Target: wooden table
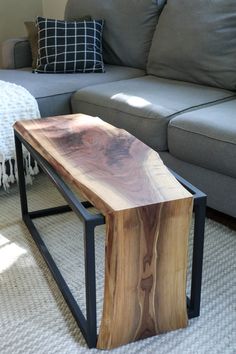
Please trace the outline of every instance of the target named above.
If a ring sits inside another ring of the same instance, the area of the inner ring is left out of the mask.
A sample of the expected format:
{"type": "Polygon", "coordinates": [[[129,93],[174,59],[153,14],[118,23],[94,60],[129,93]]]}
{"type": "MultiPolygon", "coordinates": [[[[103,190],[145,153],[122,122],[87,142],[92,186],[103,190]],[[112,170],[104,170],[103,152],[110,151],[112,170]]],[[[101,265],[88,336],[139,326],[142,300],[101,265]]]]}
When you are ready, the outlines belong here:
{"type": "Polygon", "coordinates": [[[97,118],[80,114],[17,122],[14,126],[15,132],[46,160],[58,174],[71,183],[105,216],[106,224],[105,273],[103,312],[96,348],[108,349],[137,340],[175,329],[186,327],[188,321],[186,303],[186,279],[189,229],[192,216],[193,199],[191,194],[173,177],[156,152],[124,130],[119,129],[97,118]]]}

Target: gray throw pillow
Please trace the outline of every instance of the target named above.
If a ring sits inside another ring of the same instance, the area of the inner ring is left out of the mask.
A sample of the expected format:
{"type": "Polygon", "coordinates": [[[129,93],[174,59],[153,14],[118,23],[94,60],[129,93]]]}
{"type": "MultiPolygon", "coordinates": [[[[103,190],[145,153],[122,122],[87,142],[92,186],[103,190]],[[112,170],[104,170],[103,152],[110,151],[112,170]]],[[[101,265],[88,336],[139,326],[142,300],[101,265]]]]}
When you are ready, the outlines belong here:
{"type": "Polygon", "coordinates": [[[32,57],[32,69],[35,69],[36,67],[38,51],[38,31],[35,22],[31,21],[25,21],[24,24],[26,28],[30,45],[32,57]]]}
{"type": "Polygon", "coordinates": [[[161,77],[191,82],[213,86],[231,90],[236,90],[236,0],[200,0],[196,1],[184,0],[169,0],[167,3],[160,17],[154,36],[149,56],[147,68],[148,74],[152,74],[161,77]]]}
{"type": "Polygon", "coordinates": [[[122,65],[140,68],[146,68],[147,59],[153,35],[157,22],[160,9],[163,5],[163,0],[159,5],[159,0],[87,0],[68,0],[65,12],[65,19],[70,20],[82,15],[88,13],[94,18],[101,18],[105,20],[103,34],[103,54],[104,62],[111,64],[122,65]]]}

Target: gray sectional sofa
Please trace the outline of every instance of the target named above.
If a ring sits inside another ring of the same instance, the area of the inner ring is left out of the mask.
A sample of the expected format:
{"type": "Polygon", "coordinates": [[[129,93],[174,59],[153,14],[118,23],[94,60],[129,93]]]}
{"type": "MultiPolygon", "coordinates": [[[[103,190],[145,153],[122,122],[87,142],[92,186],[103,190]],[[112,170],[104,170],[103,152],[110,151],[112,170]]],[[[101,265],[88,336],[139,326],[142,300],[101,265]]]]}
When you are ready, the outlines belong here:
{"type": "Polygon", "coordinates": [[[128,0],[68,0],[65,12],[65,20],[74,20],[80,16],[89,14],[94,18],[101,18],[105,20],[103,36],[103,50],[106,72],[83,74],[32,74],[30,66],[31,60],[28,40],[10,40],[3,44],[3,55],[5,70],[0,70],[0,80],[10,81],[23,86],[37,99],[42,117],[79,112],[97,116],[116,126],[124,128],[159,152],[166,165],[208,194],[208,205],[213,208],[236,218],[236,5],[235,0],[201,0],[194,2],[187,0],[128,0]]]}

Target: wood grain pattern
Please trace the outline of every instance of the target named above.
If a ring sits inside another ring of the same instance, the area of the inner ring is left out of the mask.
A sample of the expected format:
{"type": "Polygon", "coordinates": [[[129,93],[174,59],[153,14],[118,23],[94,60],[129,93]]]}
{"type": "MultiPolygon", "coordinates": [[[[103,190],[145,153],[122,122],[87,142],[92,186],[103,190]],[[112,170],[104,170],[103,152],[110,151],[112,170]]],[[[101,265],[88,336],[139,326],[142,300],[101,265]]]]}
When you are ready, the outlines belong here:
{"type": "Polygon", "coordinates": [[[54,167],[56,171],[76,186],[91,203],[105,215],[106,219],[105,283],[103,313],[97,344],[98,348],[109,349],[129,342],[174,329],[185,327],[187,323],[186,296],[186,282],[188,237],[192,211],[192,196],[176,180],[164,165],[157,153],[124,130],[118,129],[97,118],[77,114],[37,120],[23,121],[15,123],[14,128],[29,143],[54,167]]]}

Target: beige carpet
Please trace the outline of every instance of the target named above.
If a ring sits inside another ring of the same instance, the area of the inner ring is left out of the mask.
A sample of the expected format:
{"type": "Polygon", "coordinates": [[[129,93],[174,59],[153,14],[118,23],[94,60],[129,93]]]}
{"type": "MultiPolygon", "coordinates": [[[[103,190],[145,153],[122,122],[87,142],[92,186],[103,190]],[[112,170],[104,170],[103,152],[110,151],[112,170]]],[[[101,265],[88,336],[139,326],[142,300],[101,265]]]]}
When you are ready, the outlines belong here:
{"type": "MultiPolygon", "coordinates": [[[[9,194],[0,192],[0,354],[32,353],[36,354],[67,353],[93,353],[101,352],[95,349],[89,350],[78,328],[42,258],[20,219],[19,196],[16,188],[12,188],[9,194]]],[[[211,353],[236,353],[236,232],[207,219],[206,226],[204,264],[201,316],[196,319],[190,320],[188,328],[144,340],[121,347],[111,352],[118,353],[211,353]]],[[[82,308],[84,308],[83,275],[83,243],[81,226],[73,213],[69,213],[38,220],[37,223],[61,270],[70,285],[72,291],[82,308]]],[[[45,176],[39,176],[29,188],[30,205],[34,209],[62,204],[62,200],[55,189],[47,180],[45,176]]],[[[103,274],[104,232],[103,227],[99,227],[96,233],[98,316],[100,319],[101,312],[103,288],[103,274]]]]}

